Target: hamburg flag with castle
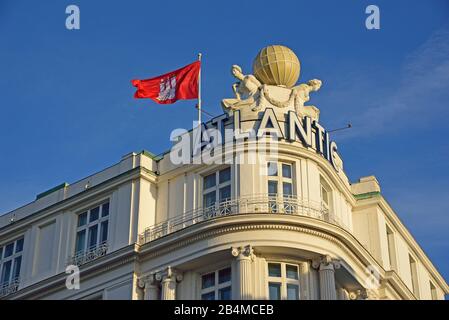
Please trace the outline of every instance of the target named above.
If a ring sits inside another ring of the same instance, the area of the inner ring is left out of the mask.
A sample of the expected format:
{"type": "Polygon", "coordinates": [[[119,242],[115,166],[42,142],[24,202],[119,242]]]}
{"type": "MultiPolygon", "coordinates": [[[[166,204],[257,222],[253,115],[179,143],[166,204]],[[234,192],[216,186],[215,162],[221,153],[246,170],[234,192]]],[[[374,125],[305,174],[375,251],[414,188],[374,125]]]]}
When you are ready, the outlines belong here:
{"type": "Polygon", "coordinates": [[[137,90],[134,95],[135,98],[149,98],[160,104],[171,104],[179,100],[196,99],[199,95],[199,74],[201,66],[201,61],[197,61],[175,71],[170,72],[163,75],[148,79],[142,80],[132,80],[132,85],[137,88],[137,90]]]}

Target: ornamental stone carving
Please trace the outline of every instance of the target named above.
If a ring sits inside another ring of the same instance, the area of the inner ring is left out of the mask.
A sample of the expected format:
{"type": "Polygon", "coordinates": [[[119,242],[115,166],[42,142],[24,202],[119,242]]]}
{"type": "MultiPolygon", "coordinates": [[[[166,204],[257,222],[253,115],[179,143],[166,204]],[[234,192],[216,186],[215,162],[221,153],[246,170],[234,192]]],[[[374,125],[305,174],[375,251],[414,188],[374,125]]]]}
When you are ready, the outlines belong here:
{"type": "Polygon", "coordinates": [[[234,77],[239,81],[233,84],[233,90],[236,98],[224,99],[222,101],[222,105],[224,109],[237,110],[247,107],[253,109],[261,103],[260,98],[260,89],[262,85],[258,79],[253,75],[244,75],[241,67],[237,65],[233,65],[231,71],[234,77]]]}
{"type": "Polygon", "coordinates": [[[176,300],[176,290],[178,282],[182,281],[183,277],[182,273],[176,270],[169,266],[165,271],[159,272],[155,275],[155,279],[161,283],[162,292],[161,293],[161,300],[176,300]]]}
{"type": "Polygon", "coordinates": [[[253,112],[257,112],[268,107],[284,108],[288,111],[293,110],[301,117],[307,116],[314,120],[318,121],[320,112],[318,108],[314,106],[306,106],[305,103],[309,101],[311,92],[317,92],[321,87],[322,81],[317,79],[313,79],[301,84],[294,86],[299,76],[300,65],[299,60],[293,52],[289,48],[282,46],[270,46],[260,51],[265,53],[261,59],[261,52],[256,59],[259,63],[255,63],[255,75],[251,74],[245,75],[241,67],[237,65],[233,65],[231,71],[233,75],[238,81],[232,85],[235,98],[222,99],[222,106],[225,111],[240,110],[248,110],[253,112]],[[286,60],[280,56],[270,53],[271,51],[275,52],[280,51],[284,51],[288,52],[292,59],[286,60]],[[297,71],[297,76],[291,76],[297,71]]]}
{"type": "Polygon", "coordinates": [[[352,292],[349,293],[349,298],[352,300],[379,300],[380,298],[380,296],[378,290],[372,289],[364,289],[366,288],[362,289],[352,292]]]}
{"type": "Polygon", "coordinates": [[[159,294],[160,292],[160,281],[156,279],[156,274],[152,273],[143,276],[138,279],[138,287],[143,290],[144,296],[144,300],[159,300],[160,296],[159,294]]]}
{"type": "Polygon", "coordinates": [[[237,258],[239,260],[244,260],[242,259],[249,260],[254,260],[254,250],[251,245],[246,245],[248,246],[240,247],[233,247],[231,252],[233,256],[237,258]]]}
{"type": "Polygon", "coordinates": [[[330,255],[324,255],[316,259],[312,260],[312,266],[314,269],[323,270],[332,270],[339,269],[341,266],[340,260],[334,259],[332,259],[330,255]]]}

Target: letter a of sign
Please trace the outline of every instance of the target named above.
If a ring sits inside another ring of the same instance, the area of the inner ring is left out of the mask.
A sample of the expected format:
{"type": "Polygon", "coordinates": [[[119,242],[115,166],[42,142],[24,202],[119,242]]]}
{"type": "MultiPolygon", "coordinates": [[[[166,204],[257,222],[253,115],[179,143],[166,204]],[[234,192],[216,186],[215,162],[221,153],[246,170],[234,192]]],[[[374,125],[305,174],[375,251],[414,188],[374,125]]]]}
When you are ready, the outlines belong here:
{"type": "Polygon", "coordinates": [[[78,6],[74,5],[68,5],[66,9],[65,13],[70,15],[66,18],[66,28],[69,30],[74,30],[72,29],[79,30],[80,28],[80,10],[78,6]]]}
{"type": "Polygon", "coordinates": [[[374,5],[370,5],[366,8],[365,12],[366,14],[370,14],[366,19],[365,24],[367,29],[369,30],[376,29],[380,29],[380,10],[378,6],[374,5]]]}

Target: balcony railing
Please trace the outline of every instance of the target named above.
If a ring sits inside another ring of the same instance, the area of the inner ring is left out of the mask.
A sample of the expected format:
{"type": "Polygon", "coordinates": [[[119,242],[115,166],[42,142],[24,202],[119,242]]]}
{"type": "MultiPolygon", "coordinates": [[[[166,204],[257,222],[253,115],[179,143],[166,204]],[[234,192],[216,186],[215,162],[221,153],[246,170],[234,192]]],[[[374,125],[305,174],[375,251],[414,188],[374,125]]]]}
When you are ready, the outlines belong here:
{"type": "Polygon", "coordinates": [[[105,243],[102,243],[95,247],[82,252],[77,253],[74,255],[69,257],[67,263],[67,265],[74,265],[79,266],[83,264],[87,263],[105,255],[107,255],[106,254],[108,250],[108,245],[105,241],[105,243]]]}
{"type": "Polygon", "coordinates": [[[265,214],[277,214],[307,216],[345,227],[336,217],[329,213],[329,211],[322,203],[302,199],[295,196],[282,197],[275,195],[255,195],[257,196],[243,197],[227,200],[207,208],[200,208],[171,219],[148,228],[139,236],[138,243],[141,244],[147,243],[177,231],[204,221],[210,220],[219,217],[241,214],[252,214],[256,213],[265,214]]]}
{"type": "Polygon", "coordinates": [[[4,284],[0,285],[0,298],[5,297],[10,294],[15,293],[18,289],[20,282],[19,278],[15,279],[14,278],[11,282],[4,284]]]}

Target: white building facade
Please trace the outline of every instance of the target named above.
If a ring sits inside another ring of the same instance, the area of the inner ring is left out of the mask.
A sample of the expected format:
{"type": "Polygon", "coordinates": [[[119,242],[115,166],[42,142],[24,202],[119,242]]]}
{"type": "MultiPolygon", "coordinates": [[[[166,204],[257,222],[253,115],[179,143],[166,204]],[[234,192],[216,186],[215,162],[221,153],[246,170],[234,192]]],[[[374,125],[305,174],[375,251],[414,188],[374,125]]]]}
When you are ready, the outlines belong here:
{"type": "MultiPolygon", "coordinates": [[[[293,107],[281,108],[267,101],[265,106],[253,109],[225,108],[225,114],[207,123],[204,128],[232,129],[242,136],[251,129],[255,130],[255,145],[275,130],[280,136],[276,141],[276,152],[262,152],[247,139],[211,155],[212,162],[174,164],[172,152],[157,157],[146,151],[126,155],[115,165],[70,185],[65,183],[36,197],[35,201],[0,217],[0,299],[128,299],[139,300],[210,299],[289,299],[296,300],[409,299],[442,300],[449,291],[447,284],[382,195],[378,181],[371,175],[351,184],[343,171],[343,163],[325,131],[320,132],[318,116],[303,114],[293,107]],[[66,286],[74,266],[79,268],[79,289],[66,286]],[[307,120],[311,122],[309,144],[304,142],[308,136],[307,120]]],[[[291,89],[271,85],[268,100],[287,100],[291,89]]]]}

